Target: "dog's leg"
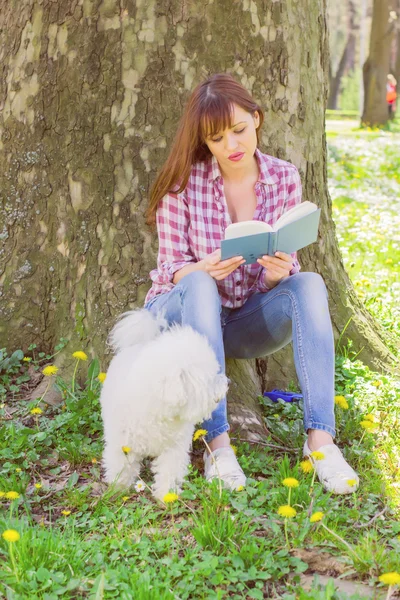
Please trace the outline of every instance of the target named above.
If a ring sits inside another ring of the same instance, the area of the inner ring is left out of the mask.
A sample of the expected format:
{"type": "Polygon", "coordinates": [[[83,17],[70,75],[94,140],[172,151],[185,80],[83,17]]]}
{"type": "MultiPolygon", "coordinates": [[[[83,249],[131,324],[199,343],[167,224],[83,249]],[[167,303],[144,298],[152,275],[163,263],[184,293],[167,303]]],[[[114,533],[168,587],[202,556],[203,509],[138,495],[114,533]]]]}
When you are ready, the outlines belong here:
{"type": "Polygon", "coordinates": [[[152,486],[153,495],[158,499],[162,499],[171,489],[179,494],[181,491],[181,486],[187,471],[190,460],[189,452],[193,431],[193,426],[189,425],[186,431],[181,434],[175,445],[164,450],[158,457],[153,460],[151,468],[154,475],[154,482],[152,486]]]}
{"type": "Polygon", "coordinates": [[[122,452],[120,447],[116,448],[112,448],[106,445],[103,454],[103,465],[105,469],[105,481],[110,484],[114,482],[118,488],[127,488],[135,483],[140,472],[140,460],[131,451],[127,456],[122,452]]]}

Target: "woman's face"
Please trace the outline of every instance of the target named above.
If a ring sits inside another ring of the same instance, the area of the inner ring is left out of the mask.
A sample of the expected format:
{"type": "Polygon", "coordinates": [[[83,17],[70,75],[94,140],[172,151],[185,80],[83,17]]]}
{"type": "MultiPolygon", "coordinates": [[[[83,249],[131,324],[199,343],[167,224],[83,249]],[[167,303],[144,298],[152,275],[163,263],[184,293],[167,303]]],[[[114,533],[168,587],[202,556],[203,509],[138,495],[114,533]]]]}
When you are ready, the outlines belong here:
{"type": "Polygon", "coordinates": [[[241,171],[254,163],[254,155],[257,145],[257,139],[256,130],[259,125],[259,115],[257,111],[253,115],[235,104],[234,106],[233,127],[225,129],[212,136],[208,136],[205,141],[212,154],[215,156],[223,171],[231,173],[233,169],[241,171]],[[233,160],[235,153],[238,160],[233,160]]]}

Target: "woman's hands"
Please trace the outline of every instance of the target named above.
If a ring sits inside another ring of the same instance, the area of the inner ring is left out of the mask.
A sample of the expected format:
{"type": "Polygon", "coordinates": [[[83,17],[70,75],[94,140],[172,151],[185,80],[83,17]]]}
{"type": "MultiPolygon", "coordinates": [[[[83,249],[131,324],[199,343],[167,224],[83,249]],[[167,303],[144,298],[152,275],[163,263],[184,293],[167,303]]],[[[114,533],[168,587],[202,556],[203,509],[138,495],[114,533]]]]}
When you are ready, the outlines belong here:
{"type": "Polygon", "coordinates": [[[276,286],[279,282],[289,276],[293,266],[293,258],[288,254],[281,252],[276,252],[274,257],[266,255],[256,260],[258,263],[267,269],[264,280],[267,287],[272,288],[276,286]]]}
{"type": "MultiPolygon", "coordinates": [[[[288,254],[281,252],[276,252],[274,257],[266,255],[256,260],[259,264],[266,268],[265,279],[265,283],[268,288],[274,288],[280,281],[289,276],[293,266],[293,258],[288,254]]],[[[219,280],[224,279],[238,267],[245,262],[244,258],[240,256],[221,261],[221,250],[219,249],[203,258],[201,262],[202,269],[211,275],[214,279],[219,280]]]]}
{"type": "Polygon", "coordinates": [[[236,268],[245,262],[242,256],[236,257],[231,258],[223,261],[220,260],[221,256],[221,251],[222,250],[218,249],[210,254],[200,261],[202,265],[202,269],[211,275],[214,279],[219,280],[225,279],[229,274],[233,272],[236,268]]]}

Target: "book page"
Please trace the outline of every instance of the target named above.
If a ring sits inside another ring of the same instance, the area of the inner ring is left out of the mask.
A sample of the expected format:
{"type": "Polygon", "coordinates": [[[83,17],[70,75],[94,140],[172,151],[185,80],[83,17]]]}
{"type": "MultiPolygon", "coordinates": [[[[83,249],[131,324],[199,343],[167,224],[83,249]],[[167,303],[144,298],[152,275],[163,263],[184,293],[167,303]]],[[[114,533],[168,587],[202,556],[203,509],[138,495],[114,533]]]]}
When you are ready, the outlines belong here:
{"type": "Polygon", "coordinates": [[[251,220],[249,221],[242,221],[237,223],[231,224],[226,228],[225,233],[225,239],[230,239],[256,234],[263,233],[274,230],[269,224],[262,221],[251,220]]]}
{"type": "Polygon", "coordinates": [[[274,225],[273,230],[275,231],[288,224],[299,219],[304,216],[313,212],[318,208],[316,204],[308,201],[304,201],[283,214],[277,221],[274,225]]]}

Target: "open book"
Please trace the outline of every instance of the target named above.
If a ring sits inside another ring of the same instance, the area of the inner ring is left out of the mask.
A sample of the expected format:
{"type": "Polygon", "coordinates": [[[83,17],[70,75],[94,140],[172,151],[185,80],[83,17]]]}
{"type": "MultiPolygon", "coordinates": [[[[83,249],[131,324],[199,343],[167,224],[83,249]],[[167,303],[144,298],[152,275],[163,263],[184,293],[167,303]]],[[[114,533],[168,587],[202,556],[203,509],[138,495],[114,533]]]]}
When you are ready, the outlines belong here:
{"type": "Polygon", "coordinates": [[[225,238],[221,244],[221,261],[236,256],[243,256],[246,260],[246,264],[256,263],[258,258],[264,255],[274,256],[275,252],[279,251],[290,254],[316,241],[318,236],[318,229],[321,210],[312,202],[304,201],[283,214],[273,226],[261,221],[254,220],[235,223],[228,226],[225,232],[225,238]]]}

